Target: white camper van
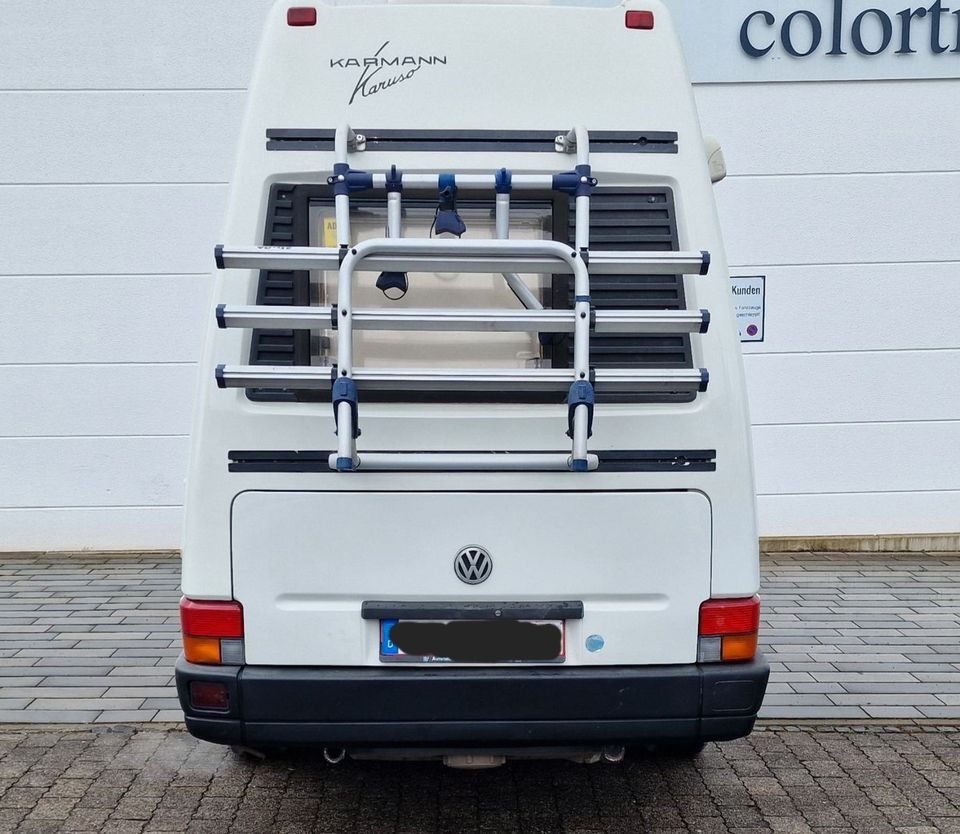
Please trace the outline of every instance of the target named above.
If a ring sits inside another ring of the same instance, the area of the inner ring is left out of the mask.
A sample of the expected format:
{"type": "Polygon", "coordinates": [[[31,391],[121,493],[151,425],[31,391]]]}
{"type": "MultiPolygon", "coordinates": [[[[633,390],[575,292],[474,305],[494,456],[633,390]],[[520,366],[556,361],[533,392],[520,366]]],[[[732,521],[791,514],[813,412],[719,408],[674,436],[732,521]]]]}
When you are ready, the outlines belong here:
{"type": "Polygon", "coordinates": [[[189,471],[181,603],[184,649],[175,674],[188,729],[202,739],[256,748],[305,744],[327,747],[329,757],[376,755],[446,757],[447,763],[499,762],[511,754],[617,758],[631,744],[668,743],[690,747],[749,734],[763,698],[769,668],[757,651],[759,569],[750,442],[740,350],[705,144],[671,17],[658,0],[603,7],[517,3],[277,5],[270,12],[249,96],[217,273],[189,471]]]}

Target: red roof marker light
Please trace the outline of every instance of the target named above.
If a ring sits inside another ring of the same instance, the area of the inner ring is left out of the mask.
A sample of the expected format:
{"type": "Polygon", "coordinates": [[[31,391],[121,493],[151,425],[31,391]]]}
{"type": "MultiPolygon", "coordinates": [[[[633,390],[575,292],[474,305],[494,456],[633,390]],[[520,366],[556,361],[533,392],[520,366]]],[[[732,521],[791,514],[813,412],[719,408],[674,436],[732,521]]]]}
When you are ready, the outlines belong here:
{"type": "Polygon", "coordinates": [[[627,29],[649,30],[653,30],[655,23],[654,13],[652,11],[628,10],[625,14],[625,24],[627,29]]]}
{"type": "Polygon", "coordinates": [[[315,7],[294,7],[287,10],[287,24],[292,27],[307,26],[315,26],[317,22],[317,12],[315,7]]]}

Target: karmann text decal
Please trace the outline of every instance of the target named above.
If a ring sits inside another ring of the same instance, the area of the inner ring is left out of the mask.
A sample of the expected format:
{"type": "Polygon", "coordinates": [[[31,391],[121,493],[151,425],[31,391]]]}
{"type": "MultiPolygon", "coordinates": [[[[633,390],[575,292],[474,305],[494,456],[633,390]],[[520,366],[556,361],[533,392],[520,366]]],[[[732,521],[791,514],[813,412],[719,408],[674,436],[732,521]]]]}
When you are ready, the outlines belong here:
{"type": "Polygon", "coordinates": [[[448,56],[430,55],[384,55],[389,44],[388,40],[371,56],[330,59],[330,68],[357,68],[362,71],[347,104],[352,104],[358,96],[367,97],[377,94],[412,78],[425,66],[446,65],[448,56]]]}

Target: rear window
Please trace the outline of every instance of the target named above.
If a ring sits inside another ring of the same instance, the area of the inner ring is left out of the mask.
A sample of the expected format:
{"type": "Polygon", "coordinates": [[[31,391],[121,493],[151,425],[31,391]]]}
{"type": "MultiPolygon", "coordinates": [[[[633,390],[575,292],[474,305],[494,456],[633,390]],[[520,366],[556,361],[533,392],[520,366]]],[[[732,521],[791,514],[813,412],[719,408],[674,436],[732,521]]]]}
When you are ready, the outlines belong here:
{"type": "MultiPolygon", "coordinates": [[[[477,333],[355,330],[353,336],[355,367],[396,368],[400,367],[511,368],[549,366],[550,358],[545,359],[536,333],[477,333]]],[[[383,308],[524,309],[500,273],[408,273],[409,291],[400,300],[390,300],[375,286],[378,273],[360,270],[354,275],[354,307],[359,308],[383,308]]],[[[511,210],[511,238],[524,240],[553,239],[551,204],[527,205],[515,200],[511,210]]],[[[351,243],[385,236],[386,207],[360,204],[351,210],[351,243]]],[[[337,247],[335,212],[331,204],[314,203],[310,208],[310,246],[337,247]]],[[[472,239],[490,239],[496,236],[492,207],[481,204],[467,205],[460,203],[457,210],[468,227],[466,236],[472,239]]],[[[429,238],[435,208],[419,202],[404,207],[402,227],[403,237],[429,238]]],[[[311,272],[311,303],[322,305],[336,304],[338,272],[332,271],[311,272]]],[[[317,331],[311,365],[336,364],[337,339],[335,330],[317,331]]],[[[552,283],[551,275],[521,274],[520,278],[545,306],[550,306],[552,283]]]]}
{"type": "MultiPolygon", "coordinates": [[[[573,338],[553,334],[384,332],[355,330],[354,337],[355,365],[370,367],[571,367],[573,338]]],[[[600,187],[591,198],[591,250],[677,251],[679,244],[672,190],[664,187],[600,187]]],[[[354,279],[355,307],[485,308],[523,308],[500,274],[411,273],[406,297],[390,302],[375,286],[377,274],[360,271],[354,279]]],[[[276,184],[271,187],[263,244],[278,246],[333,246],[337,240],[332,189],[320,184],[276,184]]],[[[650,335],[614,334],[591,337],[591,365],[596,368],[693,368],[689,335],[679,333],[650,335]]],[[[593,276],[590,291],[596,309],[684,309],[686,305],[682,275],[640,275],[593,276]]],[[[336,333],[320,330],[253,330],[250,352],[250,364],[327,366],[336,363],[336,333]]],[[[511,201],[511,236],[516,239],[552,239],[572,243],[574,204],[565,195],[532,193],[511,201]]],[[[337,273],[262,270],[255,303],[299,306],[335,303],[337,273]]],[[[351,232],[355,242],[385,235],[386,213],[384,197],[351,197],[351,232]]],[[[461,193],[457,206],[468,228],[465,238],[494,238],[494,202],[485,195],[461,193]]],[[[519,276],[546,308],[571,309],[574,297],[571,274],[519,276]]],[[[436,194],[403,192],[403,236],[428,237],[436,206],[436,194]]],[[[497,394],[456,391],[442,394],[416,394],[416,401],[447,400],[479,402],[561,402],[564,397],[553,394],[497,394]]],[[[329,401],[329,392],[249,388],[246,396],[255,401],[329,401]]],[[[696,394],[669,393],[608,395],[606,402],[688,402],[696,394]]],[[[360,392],[365,401],[402,401],[414,398],[400,389],[392,392],[360,392]]]]}

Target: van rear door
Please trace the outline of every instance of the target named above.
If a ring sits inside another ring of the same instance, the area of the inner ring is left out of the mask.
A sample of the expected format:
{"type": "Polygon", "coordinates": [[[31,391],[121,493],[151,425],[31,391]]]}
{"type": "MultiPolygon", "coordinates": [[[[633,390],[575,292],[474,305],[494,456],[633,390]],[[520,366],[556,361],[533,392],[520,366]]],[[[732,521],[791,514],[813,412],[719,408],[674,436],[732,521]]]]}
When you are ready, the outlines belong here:
{"type": "Polygon", "coordinates": [[[280,492],[252,491],[239,494],[233,503],[232,540],[234,595],[244,606],[246,663],[269,665],[380,665],[380,622],[360,617],[364,601],[441,602],[447,604],[523,601],[580,601],[583,617],[565,621],[565,664],[688,664],[696,661],[699,605],[710,596],[711,510],[707,497],[696,491],[496,492],[390,492],[384,491],[280,492]],[[489,552],[493,568],[480,584],[468,585],[456,575],[454,561],[460,551],[473,544],[489,552]]]}

